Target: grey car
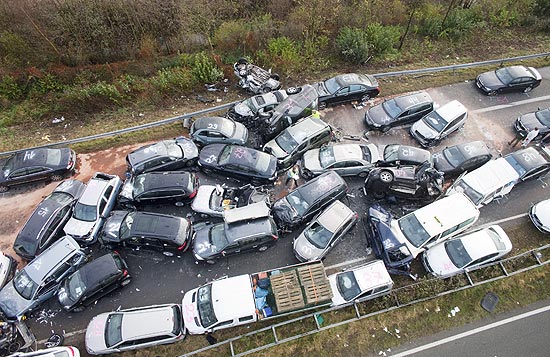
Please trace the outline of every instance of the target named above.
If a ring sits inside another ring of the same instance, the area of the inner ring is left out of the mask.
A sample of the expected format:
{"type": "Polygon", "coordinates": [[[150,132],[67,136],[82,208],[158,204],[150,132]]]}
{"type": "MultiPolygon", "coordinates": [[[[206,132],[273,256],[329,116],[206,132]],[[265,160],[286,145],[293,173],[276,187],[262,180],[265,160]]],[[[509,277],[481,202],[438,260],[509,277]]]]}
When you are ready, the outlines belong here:
{"type": "Polygon", "coordinates": [[[206,145],[216,143],[221,143],[243,145],[248,141],[248,130],[244,125],[231,119],[222,117],[213,116],[211,117],[204,117],[196,119],[192,124],[189,132],[194,141],[201,145],[206,145]]]}
{"type": "Polygon", "coordinates": [[[492,155],[487,145],[482,141],[474,141],[460,144],[445,148],[445,149],[432,155],[434,166],[438,171],[443,172],[446,178],[457,176],[463,172],[473,170],[481,166],[492,159],[492,155]]]}
{"type": "Polygon", "coordinates": [[[9,320],[21,319],[24,315],[37,307],[42,303],[56,294],[64,278],[74,272],[86,261],[87,257],[86,251],[78,245],[76,241],[68,235],[55,242],[41,254],[33,260],[20,271],[15,276],[0,292],[0,309],[9,320]]]}
{"type": "Polygon", "coordinates": [[[373,166],[380,158],[377,146],[373,144],[362,145],[356,144],[342,144],[340,145],[329,145],[314,149],[309,150],[304,153],[302,158],[301,173],[304,178],[308,179],[321,174],[329,170],[335,171],[342,176],[353,176],[366,177],[373,166]]]}
{"type": "Polygon", "coordinates": [[[301,261],[313,261],[322,259],[341,239],[356,223],[358,215],[343,203],[338,200],[335,201],[309,223],[300,235],[294,240],[293,247],[294,253],[297,259],[301,261]]]}
{"type": "Polygon", "coordinates": [[[517,118],[514,124],[514,128],[519,135],[526,137],[527,133],[532,130],[538,127],[539,135],[533,140],[539,140],[543,138],[546,134],[550,133],[550,107],[542,109],[539,108],[536,112],[527,113],[522,115],[517,118]]]}
{"type": "Polygon", "coordinates": [[[424,147],[429,147],[437,145],[445,138],[452,133],[463,127],[467,118],[467,110],[458,100],[454,100],[425,115],[421,120],[414,123],[410,129],[411,135],[424,147]]]}
{"type": "Polygon", "coordinates": [[[276,107],[289,96],[286,90],[277,90],[271,92],[259,94],[251,97],[240,102],[231,107],[226,114],[227,117],[244,124],[248,128],[255,127],[260,122],[258,118],[266,115],[276,107]]]}

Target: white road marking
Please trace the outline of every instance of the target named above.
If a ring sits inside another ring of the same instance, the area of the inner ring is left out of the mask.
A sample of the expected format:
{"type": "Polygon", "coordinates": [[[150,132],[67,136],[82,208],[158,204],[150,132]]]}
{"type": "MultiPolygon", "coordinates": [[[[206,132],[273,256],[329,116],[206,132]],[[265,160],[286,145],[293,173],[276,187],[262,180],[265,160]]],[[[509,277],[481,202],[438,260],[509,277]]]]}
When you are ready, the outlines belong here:
{"type": "Polygon", "coordinates": [[[513,322],[522,319],[541,313],[545,312],[550,310],[550,306],[546,306],[541,308],[518,315],[484,326],[440,340],[393,355],[391,357],[401,357],[410,355],[416,353],[453,341],[475,334],[513,322]]]}
{"type": "Polygon", "coordinates": [[[550,99],[550,95],[539,97],[520,101],[514,102],[507,104],[497,105],[470,111],[471,114],[476,114],[494,111],[497,110],[504,109],[512,107],[530,103],[547,100],[550,99]]]}
{"type": "Polygon", "coordinates": [[[356,263],[364,261],[368,260],[367,259],[367,257],[362,257],[360,258],[359,258],[347,261],[329,266],[325,267],[325,270],[328,270],[336,268],[350,264],[350,265],[356,263]]]}
{"type": "Polygon", "coordinates": [[[492,225],[496,225],[501,223],[528,216],[528,213],[524,213],[505,218],[498,220],[482,225],[479,227],[477,228],[484,228],[492,225]]]}

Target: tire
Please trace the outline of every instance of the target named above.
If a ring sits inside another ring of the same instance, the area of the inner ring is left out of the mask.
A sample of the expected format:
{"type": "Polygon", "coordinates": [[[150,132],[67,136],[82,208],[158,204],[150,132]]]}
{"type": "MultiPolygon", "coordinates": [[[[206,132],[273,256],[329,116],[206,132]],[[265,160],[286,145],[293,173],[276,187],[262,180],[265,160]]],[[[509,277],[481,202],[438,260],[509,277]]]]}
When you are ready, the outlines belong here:
{"type": "Polygon", "coordinates": [[[131,279],[130,278],[126,278],[128,279],[123,280],[120,285],[123,287],[127,285],[131,282],[131,279]]]}
{"type": "Polygon", "coordinates": [[[290,95],[299,93],[301,90],[301,88],[299,87],[289,87],[286,89],[286,93],[290,95]]]}
{"type": "Polygon", "coordinates": [[[382,170],[379,175],[380,176],[380,180],[385,183],[389,183],[393,181],[394,177],[392,172],[387,170],[382,170]]]}
{"type": "Polygon", "coordinates": [[[274,73],[270,75],[270,79],[271,78],[275,80],[278,81],[280,80],[280,76],[276,73],[274,73]]]}
{"type": "Polygon", "coordinates": [[[533,88],[531,86],[526,88],[525,88],[523,92],[525,93],[529,93],[533,88]]]}
{"type": "Polygon", "coordinates": [[[319,102],[318,104],[318,108],[319,110],[323,110],[326,109],[326,102],[319,102]]]}
{"type": "Polygon", "coordinates": [[[71,312],[77,312],[75,313],[81,312],[85,310],[85,307],[84,306],[81,306],[77,307],[71,310],[71,312]]]}
{"type": "Polygon", "coordinates": [[[240,58],[239,60],[238,58],[237,64],[248,64],[248,60],[245,58],[240,58]]]}
{"type": "Polygon", "coordinates": [[[8,186],[0,185],[0,193],[4,193],[8,191],[9,189],[9,187],[8,186]]]}
{"type": "Polygon", "coordinates": [[[367,94],[362,96],[360,101],[363,102],[367,101],[372,98],[370,96],[370,95],[367,94]]]}
{"type": "Polygon", "coordinates": [[[53,175],[50,177],[51,181],[59,181],[63,180],[63,176],[61,175],[53,175]]]}
{"type": "Polygon", "coordinates": [[[388,132],[391,128],[390,126],[383,126],[381,129],[382,132],[384,133],[388,132]]]}
{"type": "Polygon", "coordinates": [[[266,245],[262,245],[264,246],[260,246],[258,249],[258,252],[262,252],[266,251],[269,247],[266,245]]]}

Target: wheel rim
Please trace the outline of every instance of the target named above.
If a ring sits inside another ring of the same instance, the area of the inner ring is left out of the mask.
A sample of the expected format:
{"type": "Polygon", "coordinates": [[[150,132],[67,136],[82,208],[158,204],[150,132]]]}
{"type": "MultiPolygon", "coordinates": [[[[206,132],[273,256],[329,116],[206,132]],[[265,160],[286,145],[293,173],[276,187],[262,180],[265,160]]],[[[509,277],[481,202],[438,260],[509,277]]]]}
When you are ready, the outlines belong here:
{"type": "Polygon", "coordinates": [[[297,88],[295,87],[289,87],[288,89],[287,87],[287,92],[291,94],[295,94],[297,90],[297,88]]]}
{"type": "Polygon", "coordinates": [[[0,186],[0,193],[6,192],[8,191],[8,187],[6,186],[0,186]]]}
{"type": "Polygon", "coordinates": [[[531,91],[532,89],[532,87],[528,87],[523,91],[526,93],[531,91]]]}
{"type": "Polygon", "coordinates": [[[384,171],[380,173],[380,180],[384,182],[391,182],[393,178],[393,176],[390,172],[386,171],[384,171]]]}
{"type": "Polygon", "coordinates": [[[361,99],[362,102],[367,101],[371,98],[370,97],[369,95],[364,95],[361,99]]]}
{"type": "Polygon", "coordinates": [[[318,108],[321,110],[325,109],[326,107],[326,103],[324,102],[322,102],[318,104],[318,108]]]}
{"type": "Polygon", "coordinates": [[[267,246],[263,246],[258,249],[259,252],[263,252],[267,250],[268,248],[267,246]]]}
{"type": "Polygon", "coordinates": [[[58,175],[53,175],[51,178],[52,181],[59,181],[63,179],[62,176],[58,175]]]}

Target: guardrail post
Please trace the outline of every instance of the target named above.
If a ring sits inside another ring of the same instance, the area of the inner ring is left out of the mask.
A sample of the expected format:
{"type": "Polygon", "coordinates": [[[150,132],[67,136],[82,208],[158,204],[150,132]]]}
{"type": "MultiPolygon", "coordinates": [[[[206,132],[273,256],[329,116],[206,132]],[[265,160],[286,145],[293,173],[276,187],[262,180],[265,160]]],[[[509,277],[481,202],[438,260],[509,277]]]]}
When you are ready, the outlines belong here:
{"type": "Polygon", "coordinates": [[[318,321],[317,316],[318,316],[317,314],[313,314],[313,316],[312,316],[316,324],[317,328],[318,331],[319,329],[320,331],[321,327],[318,321]]]}
{"type": "Polygon", "coordinates": [[[398,295],[392,292],[391,296],[392,295],[394,297],[395,301],[397,307],[400,307],[401,305],[397,296],[398,295]]]}
{"type": "Polygon", "coordinates": [[[503,271],[506,276],[507,276],[509,275],[507,271],[502,262],[499,262],[499,264],[503,271]]]}
{"type": "Polygon", "coordinates": [[[540,259],[541,253],[538,251],[534,251],[536,252],[532,252],[532,253],[534,256],[536,260],[539,265],[542,265],[542,261],[540,259]]]}
{"type": "Polygon", "coordinates": [[[361,315],[357,306],[357,303],[354,302],[353,306],[354,306],[356,313],[357,318],[359,319],[361,316],[361,315]]]}
{"type": "Polygon", "coordinates": [[[473,286],[474,284],[468,272],[469,271],[466,271],[464,272],[468,280],[470,285],[473,286]]]}
{"type": "Polygon", "coordinates": [[[279,342],[276,331],[275,330],[275,326],[272,325],[271,328],[275,341],[275,343],[278,343],[279,342]]]}
{"type": "Polygon", "coordinates": [[[233,344],[231,340],[229,342],[231,354],[231,356],[235,356],[233,344]]]}

